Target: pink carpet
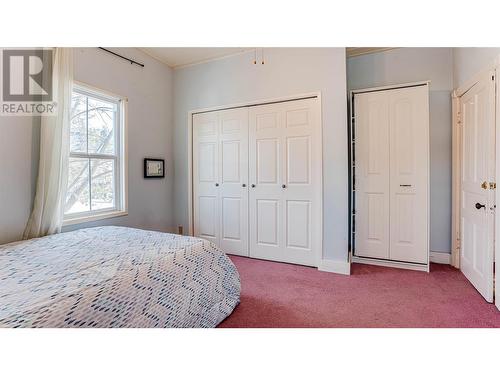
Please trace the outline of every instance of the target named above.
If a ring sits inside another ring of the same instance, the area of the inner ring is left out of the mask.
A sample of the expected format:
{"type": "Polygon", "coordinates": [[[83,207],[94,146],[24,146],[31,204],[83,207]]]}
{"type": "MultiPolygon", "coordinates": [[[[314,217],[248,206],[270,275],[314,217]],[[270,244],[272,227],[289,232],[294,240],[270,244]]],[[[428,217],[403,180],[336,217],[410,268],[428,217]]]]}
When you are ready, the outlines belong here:
{"type": "Polygon", "coordinates": [[[241,303],[235,310],[219,327],[500,327],[500,313],[493,304],[488,304],[459,271],[447,265],[432,264],[430,273],[356,264],[352,265],[351,276],[346,276],[323,272],[312,268],[231,256],[240,273],[242,286],[241,303]]]}

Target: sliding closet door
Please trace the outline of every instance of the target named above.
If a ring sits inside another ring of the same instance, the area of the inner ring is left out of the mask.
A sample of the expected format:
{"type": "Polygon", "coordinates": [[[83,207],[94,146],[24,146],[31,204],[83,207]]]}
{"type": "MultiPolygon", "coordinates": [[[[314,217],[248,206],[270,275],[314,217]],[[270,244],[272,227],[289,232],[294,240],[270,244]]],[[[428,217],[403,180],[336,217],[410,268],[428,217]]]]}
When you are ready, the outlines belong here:
{"type": "Polygon", "coordinates": [[[283,208],[284,261],[300,264],[311,265],[317,265],[317,258],[320,251],[322,231],[320,219],[321,213],[321,187],[322,181],[321,174],[322,162],[321,145],[319,99],[310,99],[306,100],[288,102],[281,105],[283,116],[283,161],[282,176],[283,208]]]}
{"type": "Polygon", "coordinates": [[[429,194],[429,126],[428,85],[382,90],[354,94],[354,122],[355,168],[354,177],[355,199],[355,256],[424,264],[428,264],[429,220],[428,216],[429,194]]]}
{"type": "Polygon", "coordinates": [[[390,155],[391,170],[390,181],[391,210],[390,246],[390,259],[394,260],[418,263],[428,263],[428,210],[429,150],[429,132],[428,85],[417,87],[389,90],[390,155]]]}
{"type": "Polygon", "coordinates": [[[247,108],[240,108],[193,115],[193,160],[194,198],[194,232],[195,236],[207,239],[219,246],[227,253],[248,256],[248,112],[247,108]]]}
{"type": "Polygon", "coordinates": [[[252,107],[249,113],[249,157],[250,195],[249,200],[250,234],[250,256],[258,258],[308,265],[317,265],[317,258],[321,245],[321,155],[319,109],[318,99],[308,99],[296,101],[252,107]]]}
{"type": "Polygon", "coordinates": [[[389,217],[390,207],[389,181],[390,177],[389,144],[389,91],[384,91],[355,94],[355,130],[354,134],[355,144],[355,182],[356,198],[355,255],[365,257],[389,259],[389,233],[390,221],[389,217]]]}
{"type": "Polygon", "coordinates": [[[283,114],[278,105],[263,105],[250,108],[249,113],[249,180],[250,184],[249,203],[250,257],[277,260],[283,258],[283,229],[282,174],[283,162],[282,158],[283,142],[282,132],[283,126],[283,114]]]}
{"type": "Polygon", "coordinates": [[[214,112],[210,113],[198,114],[193,116],[193,167],[194,235],[208,240],[219,246],[220,239],[219,202],[219,191],[218,187],[219,181],[219,131],[218,114],[214,112]]]}
{"type": "Polygon", "coordinates": [[[241,109],[226,110],[219,112],[219,119],[220,133],[219,137],[220,183],[219,188],[220,236],[220,246],[226,253],[248,256],[248,108],[239,108],[241,109]]]}

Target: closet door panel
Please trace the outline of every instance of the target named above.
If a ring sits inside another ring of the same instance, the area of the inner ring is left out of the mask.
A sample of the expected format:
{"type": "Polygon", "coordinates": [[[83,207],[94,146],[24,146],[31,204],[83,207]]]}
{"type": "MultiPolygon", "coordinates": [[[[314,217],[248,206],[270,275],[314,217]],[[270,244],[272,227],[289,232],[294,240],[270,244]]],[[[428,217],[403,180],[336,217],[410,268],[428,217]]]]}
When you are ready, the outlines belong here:
{"type": "Polygon", "coordinates": [[[309,135],[303,136],[287,137],[286,148],[286,182],[289,187],[300,185],[310,185],[311,179],[311,138],[309,135]]]}
{"type": "Polygon", "coordinates": [[[197,208],[198,206],[198,223],[196,236],[205,238],[217,244],[218,239],[217,214],[217,196],[204,196],[202,195],[198,197],[197,208]]]}
{"type": "Polygon", "coordinates": [[[194,235],[198,237],[204,238],[218,245],[220,244],[219,227],[219,192],[217,186],[219,174],[218,116],[215,112],[205,114],[197,114],[193,116],[193,178],[194,182],[193,186],[194,204],[194,235]]]}
{"type": "Polygon", "coordinates": [[[390,259],[424,264],[428,262],[428,175],[429,171],[428,108],[428,89],[427,86],[390,90],[390,99],[391,175],[390,179],[391,209],[391,226],[390,259]]]}
{"type": "Polygon", "coordinates": [[[299,201],[297,200],[287,200],[286,213],[286,221],[287,225],[286,232],[286,244],[287,248],[296,249],[302,249],[307,251],[311,251],[311,202],[306,200],[299,201]]]}
{"type": "Polygon", "coordinates": [[[282,130],[283,126],[282,113],[278,105],[264,105],[249,108],[249,221],[250,240],[249,251],[251,257],[274,260],[283,260],[283,241],[282,237],[283,229],[281,174],[283,166],[282,161],[283,143],[282,130]]]}
{"type": "Polygon", "coordinates": [[[279,246],[278,235],[279,211],[280,213],[279,200],[261,199],[256,200],[257,218],[257,244],[264,245],[279,246]]]}
{"type": "Polygon", "coordinates": [[[321,172],[322,156],[320,151],[321,133],[321,128],[319,116],[319,101],[314,99],[307,99],[280,104],[284,118],[283,139],[284,148],[282,154],[284,167],[282,171],[282,183],[284,228],[283,239],[285,258],[289,262],[310,265],[317,265],[317,254],[321,253],[320,242],[322,233],[319,218],[321,210],[321,172]]]}
{"type": "Polygon", "coordinates": [[[257,158],[256,163],[256,175],[255,182],[259,187],[268,186],[275,189],[279,181],[279,172],[280,168],[279,164],[280,144],[280,139],[276,137],[274,138],[257,139],[256,144],[256,154],[257,158]]]}
{"type": "Polygon", "coordinates": [[[355,255],[367,257],[389,259],[389,214],[390,208],[389,181],[390,176],[389,145],[389,94],[385,91],[355,94],[355,188],[356,192],[355,233],[355,255]]]}
{"type": "Polygon", "coordinates": [[[219,222],[220,228],[220,246],[223,251],[232,254],[248,256],[248,137],[248,112],[247,108],[218,111],[219,130],[219,161],[220,174],[218,211],[220,212],[219,222]]]}

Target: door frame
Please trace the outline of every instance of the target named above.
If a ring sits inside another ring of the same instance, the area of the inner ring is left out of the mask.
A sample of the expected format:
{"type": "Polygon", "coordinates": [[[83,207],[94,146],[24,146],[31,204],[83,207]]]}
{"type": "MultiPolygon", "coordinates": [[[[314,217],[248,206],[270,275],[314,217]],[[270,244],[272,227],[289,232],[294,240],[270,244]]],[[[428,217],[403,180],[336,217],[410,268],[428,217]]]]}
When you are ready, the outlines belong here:
{"type": "MultiPolygon", "coordinates": [[[[500,97],[499,92],[500,86],[498,82],[500,70],[500,54],[491,64],[474,75],[458,88],[452,91],[451,98],[452,96],[452,208],[451,243],[452,246],[450,262],[453,267],[460,269],[460,254],[461,250],[460,237],[460,202],[461,180],[461,140],[459,128],[460,123],[459,108],[460,110],[459,99],[480,80],[486,75],[493,71],[495,74],[495,96],[494,100],[495,112],[495,149],[498,150],[500,143],[500,97]]],[[[500,235],[500,222],[499,211],[495,209],[494,246],[494,265],[497,259],[500,259],[500,241],[496,240],[500,235]]],[[[500,175],[500,152],[495,152],[495,181],[500,175]]],[[[497,285],[494,293],[495,305],[500,311],[500,292],[497,285]]],[[[495,189],[495,201],[500,203],[500,193],[499,189],[495,189]]],[[[493,283],[496,283],[495,271],[494,273],[493,283]]]]}
{"type": "Polygon", "coordinates": [[[319,120],[320,124],[319,135],[320,141],[318,146],[321,154],[320,177],[321,182],[320,187],[319,218],[318,216],[321,231],[321,235],[319,239],[319,250],[316,251],[316,268],[321,265],[323,257],[323,174],[323,132],[322,109],[322,102],[321,91],[316,91],[286,96],[243,102],[217,106],[200,108],[194,110],[188,111],[188,211],[189,215],[188,219],[188,235],[194,236],[194,195],[193,156],[193,115],[200,113],[255,106],[307,99],[313,98],[317,98],[319,109],[319,120]]]}

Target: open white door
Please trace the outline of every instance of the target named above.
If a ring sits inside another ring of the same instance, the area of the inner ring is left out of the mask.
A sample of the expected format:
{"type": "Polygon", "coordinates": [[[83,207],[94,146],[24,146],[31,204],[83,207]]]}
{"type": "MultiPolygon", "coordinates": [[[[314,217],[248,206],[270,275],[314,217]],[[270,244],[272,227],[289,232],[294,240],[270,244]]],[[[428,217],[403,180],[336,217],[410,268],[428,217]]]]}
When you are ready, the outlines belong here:
{"type": "Polygon", "coordinates": [[[460,97],[461,145],[461,194],[460,220],[461,242],[460,267],[463,273],[483,296],[489,302],[493,302],[493,268],[495,204],[494,188],[495,178],[495,90],[494,71],[482,78],[464,94],[460,97]]]}

